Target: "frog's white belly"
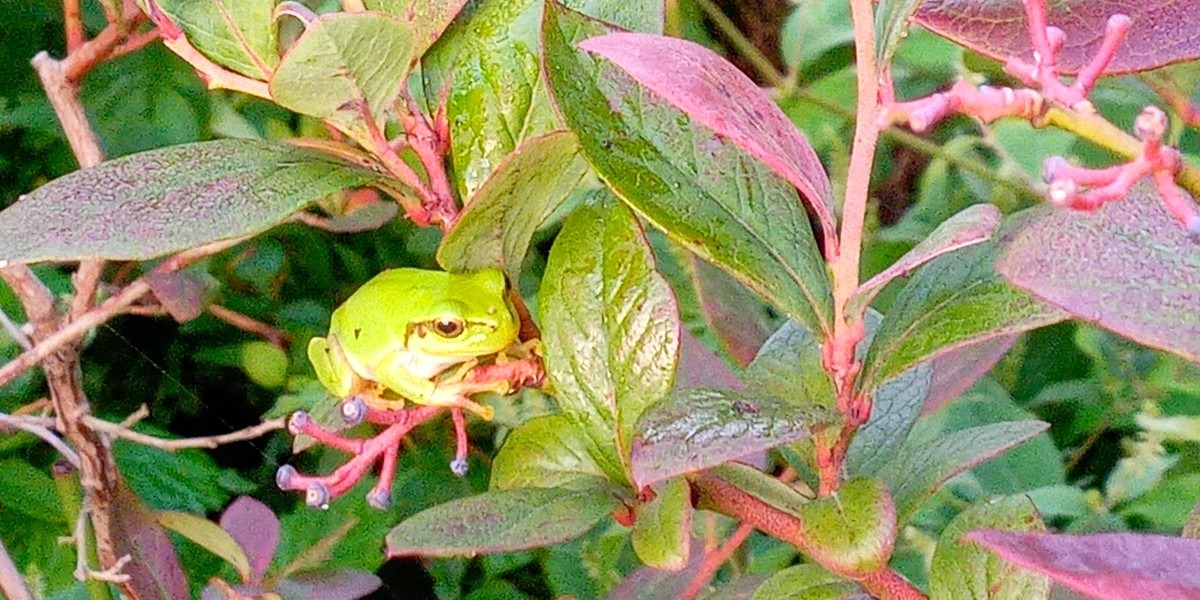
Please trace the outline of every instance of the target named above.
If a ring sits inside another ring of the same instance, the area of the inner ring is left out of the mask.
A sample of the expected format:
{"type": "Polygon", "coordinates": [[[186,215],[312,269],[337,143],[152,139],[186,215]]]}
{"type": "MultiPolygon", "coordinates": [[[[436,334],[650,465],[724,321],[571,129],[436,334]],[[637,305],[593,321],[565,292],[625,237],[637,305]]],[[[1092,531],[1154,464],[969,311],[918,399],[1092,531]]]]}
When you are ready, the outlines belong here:
{"type": "MultiPolygon", "coordinates": [[[[391,364],[394,361],[412,374],[424,379],[431,379],[447,369],[465,361],[460,357],[444,357],[406,350],[398,350],[388,355],[384,362],[391,364]]],[[[359,362],[348,356],[355,371],[374,381],[378,381],[375,371],[378,365],[355,364],[359,362]]]]}

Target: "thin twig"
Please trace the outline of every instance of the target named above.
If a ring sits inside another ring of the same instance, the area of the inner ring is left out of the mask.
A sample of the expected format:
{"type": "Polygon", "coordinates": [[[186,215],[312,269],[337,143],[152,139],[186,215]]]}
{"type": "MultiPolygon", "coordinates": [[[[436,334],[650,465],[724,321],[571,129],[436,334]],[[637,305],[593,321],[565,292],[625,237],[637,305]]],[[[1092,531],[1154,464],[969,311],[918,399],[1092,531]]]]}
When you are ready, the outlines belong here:
{"type": "MultiPolygon", "coordinates": [[[[32,348],[0,368],[0,386],[5,385],[65,345],[83,337],[91,329],[124,312],[151,289],[144,276],[132,282],[118,293],[99,305],[83,313],[61,328],[46,336],[32,348]]],[[[242,242],[245,237],[210,243],[180,253],[157,266],[151,273],[167,273],[176,271],[203,257],[216,253],[242,242]]],[[[25,265],[11,265],[0,269],[0,276],[15,290],[20,286],[31,285],[29,278],[36,279],[25,265]]],[[[53,298],[45,291],[49,314],[53,315],[53,298]]],[[[26,301],[26,309],[33,321],[33,315],[26,301]]]]}
{"type": "Polygon", "coordinates": [[[286,349],[291,341],[289,334],[282,330],[243,314],[218,304],[210,304],[207,308],[208,312],[217,318],[243,331],[260,336],[272,344],[280,348],[286,349]]]}
{"type": "Polygon", "coordinates": [[[215,448],[226,444],[255,439],[273,431],[285,428],[287,420],[282,417],[266,421],[256,425],[228,433],[210,436],[176,439],[164,439],[131,430],[121,424],[108,422],[88,415],[84,420],[86,425],[97,431],[119,438],[171,452],[194,448],[215,448]]]}
{"type": "Polygon", "coordinates": [[[703,592],[718,570],[745,541],[754,530],[754,526],[742,522],[720,547],[706,554],[702,560],[702,564],[699,570],[689,582],[687,587],[680,597],[685,600],[690,600],[699,596],[703,592]]]}
{"type": "Polygon", "coordinates": [[[11,600],[34,600],[32,595],[1,539],[0,541],[0,590],[4,598],[11,600]]]}
{"type": "MultiPolygon", "coordinates": [[[[0,413],[0,423],[29,433],[38,437],[56,449],[74,467],[79,468],[81,464],[79,455],[43,423],[43,419],[38,417],[16,416],[0,413]]],[[[52,424],[54,419],[44,419],[52,424]]]]}
{"type": "Polygon", "coordinates": [[[24,350],[28,350],[32,347],[32,343],[29,338],[13,320],[0,307],[0,325],[17,344],[24,350]]]}

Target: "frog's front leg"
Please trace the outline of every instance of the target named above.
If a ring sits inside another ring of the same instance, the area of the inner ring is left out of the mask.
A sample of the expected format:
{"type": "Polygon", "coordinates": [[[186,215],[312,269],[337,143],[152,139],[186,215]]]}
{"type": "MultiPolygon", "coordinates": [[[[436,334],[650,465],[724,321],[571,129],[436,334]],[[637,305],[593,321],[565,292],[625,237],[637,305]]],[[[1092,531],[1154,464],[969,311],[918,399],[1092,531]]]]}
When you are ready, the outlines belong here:
{"type": "Polygon", "coordinates": [[[460,383],[436,383],[413,373],[408,369],[409,359],[403,352],[397,352],[385,360],[376,370],[375,376],[379,384],[397,394],[417,404],[461,408],[475,413],[486,420],[491,420],[494,416],[494,408],[471,401],[468,395],[482,391],[492,391],[495,386],[471,386],[460,383]]]}
{"type": "Polygon", "coordinates": [[[318,379],[326,389],[339,398],[345,398],[351,395],[360,382],[353,368],[348,361],[335,335],[331,334],[327,338],[315,337],[311,339],[307,350],[308,356],[318,379]]]}

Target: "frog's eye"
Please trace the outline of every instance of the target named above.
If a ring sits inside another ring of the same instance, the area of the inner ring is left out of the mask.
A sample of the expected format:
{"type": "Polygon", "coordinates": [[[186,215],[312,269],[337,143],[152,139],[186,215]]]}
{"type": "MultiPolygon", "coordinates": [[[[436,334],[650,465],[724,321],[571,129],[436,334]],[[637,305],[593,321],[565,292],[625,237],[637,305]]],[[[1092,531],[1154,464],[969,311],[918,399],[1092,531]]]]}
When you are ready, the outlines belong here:
{"type": "Polygon", "coordinates": [[[463,333],[465,327],[463,321],[457,319],[447,318],[442,318],[433,322],[433,326],[438,335],[444,338],[455,338],[459,336],[463,333]]]}

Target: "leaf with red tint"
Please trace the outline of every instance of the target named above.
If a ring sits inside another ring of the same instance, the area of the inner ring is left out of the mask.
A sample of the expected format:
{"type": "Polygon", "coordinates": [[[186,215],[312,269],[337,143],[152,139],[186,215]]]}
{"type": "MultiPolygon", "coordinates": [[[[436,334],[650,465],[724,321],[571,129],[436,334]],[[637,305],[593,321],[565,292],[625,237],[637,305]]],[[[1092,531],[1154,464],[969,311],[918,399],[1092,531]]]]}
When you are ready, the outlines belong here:
{"type": "Polygon", "coordinates": [[[724,271],[693,255],[689,255],[689,269],[693,285],[701,310],[710,330],[728,353],[743,368],[753,361],[762,345],[770,336],[773,329],[764,303],[733,277],[724,271]]]}
{"type": "Polygon", "coordinates": [[[123,586],[139,600],[170,600],[189,597],[188,584],[178,556],[167,534],[141,499],[123,481],[119,482],[112,504],[112,538],[117,556],[128,555],[133,559],[123,567],[123,572],[131,578],[123,586]]]}
{"type": "Polygon", "coordinates": [[[680,328],[680,349],[674,389],[709,388],[739,389],[743,386],[741,380],[723,360],[703,344],[686,328],[680,328]]]}
{"type": "Polygon", "coordinates": [[[1018,336],[1011,335],[995,338],[989,338],[954,350],[938,357],[932,361],[933,376],[922,414],[931,414],[958,397],[967,390],[1003,358],[1012,347],[1018,336]]]}
{"type": "MultiPolygon", "coordinates": [[[[1067,42],[1057,56],[1060,73],[1075,73],[1088,64],[1101,44],[1108,17],[1120,13],[1131,18],[1131,27],[1106,70],[1107,73],[1126,73],[1150,70],[1170,64],[1200,58],[1200,28],[1195,26],[1195,2],[1191,0],[1058,0],[1049,2],[1047,24],[1064,30],[1067,42]]],[[[926,0],[913,15],[914,20],[932,31],[968,48],[1001,61],[1016,55],[1032,63],[1032,46],[1027,28],[1023,1],[1016,0],[926,0]]]]}
{"type": "Polygon", "coordinates": [[[1056,534],[1020,533],[981,530],[968,533],[964,538],[982,545],[1011,563],[1046,574],[1057,583],[1074,590],[1107,600],[1185,600],[1200,597],[1200,568],[1200,540],[1128,533],[1108,533],[1077,536],[1056,534]]]}
{"type": "Polygon", "coordinates": [[[1016,234],[996,264],[997,271],[1009,282],[1083,320],[1091,322],[1146,345],[1180,355],[1192,361],[1200,361],[1200,257],[1200,247],[1166,210],[1153,187],[1145,183],[1137,185],[1123,201],[1108,203],[1092,213],[1057,209],[1047,206],[1035,208],[1037,217],[1016,234]]]}
{"type": "Polygon", "coordinates": [[[206,272],[191,269],[183,271],[166,273],[151,272],[144,276],[155,297],[172,318],[181,323],[197,318],[202,314],[214,289],[219,283],[206,272]]]}
{"type": "Polygon", "coordinates": [[[614,33],[585,40],[578,45],[581,49],[597,54],[613,62],[646,88],[700,123],[727,138],[764,163],[794,186],[807,201],[821,223],[827,247],[836,240],[829,180],[814,150],[779,107],[749,78],[728,61],[702,46],[686,40],[636,33],[614,33]]]}
{"type": "Polygon", "coordinates": [[[280,524],[278,519],[268,507],[255,499],[245,496],[241,496],[228,506],[221,516],[219,524],[242,547],[250,561],[251,569],[251,583],[260,583],[275,553],[280,535],[280,524]]]}

